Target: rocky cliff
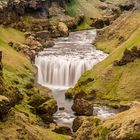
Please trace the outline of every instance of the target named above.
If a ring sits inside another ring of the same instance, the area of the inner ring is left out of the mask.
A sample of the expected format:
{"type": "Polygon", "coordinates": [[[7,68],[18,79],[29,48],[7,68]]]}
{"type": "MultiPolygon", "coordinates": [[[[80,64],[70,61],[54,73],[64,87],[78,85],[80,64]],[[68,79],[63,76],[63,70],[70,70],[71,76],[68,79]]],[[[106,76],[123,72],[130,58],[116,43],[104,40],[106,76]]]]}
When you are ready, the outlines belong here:
{"type": "Polygon", "coordinates": [[[50,16],[49,11],[50,6],[51,8],[52,2],[55,2],[59,5],[57,6],[64,7],[65,2],[71,2],[68,0],[69,1],[62,0],[58,0],[54,1],[50,0],[28,0],[30,1],[26,0],[17,1],[15,0],[2,0],[0,3],[0,24],[8,24],[19,21],[20,17],[23,16],[32,16],[38,18],[48,18],[50,16]]]}

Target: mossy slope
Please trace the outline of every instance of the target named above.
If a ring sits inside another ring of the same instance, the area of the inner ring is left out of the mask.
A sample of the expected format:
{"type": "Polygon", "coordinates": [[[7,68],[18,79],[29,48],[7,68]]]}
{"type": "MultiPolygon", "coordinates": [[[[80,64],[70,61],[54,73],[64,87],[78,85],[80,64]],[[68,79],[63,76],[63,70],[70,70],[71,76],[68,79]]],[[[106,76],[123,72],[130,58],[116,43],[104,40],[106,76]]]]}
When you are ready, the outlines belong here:
{"type": "MultiPolygon", "coordinates": [[[[10,112],[8,116],[7,121],[3,122],[0,122],[0,130],[1,128],[0,137],[2,139],[24,139],[29,140],[27,139],[46,140],[67,140],[70,138],[67,136],[65,136],[54,133],[51,130],[44,127],[40,118],[31,112],[32,108],[28,103],[29,96],[27,95],[33,94],[37,90],[42,90],[42,91],[49,94],[49,90],[47,89],[42,89],[42,87],[37,87],[36,85],[34,90],[30,89],[27,89],[26,86],[27,85],[33,82],[34,76],[34,75],[36,71],[35,67],[31,63],[29,59],[24,56],[26,55],[17,52],[10,47],[8,46],[8,42],[12,41],[17,42],[24,42],[24,35],[23,33],[11,28],[5,28],[1,26],[0,27],[0,49],[2,50],[3,54],[2,62],[3,64],[3,80],[2,80],[4,87],[0,87],[1,89],[0,90],[6,89],[7,91],[6,95],[7,94],[11,94],[10,97],[15,96],[15,91],[10,88],[11,87],[16,87],[19,91],[18,93],[23,95],[23,99],[21,103],[17,104],[10,112]],[[38,124],[41,123],[40,125],[38,124]]],[[[0,93],[3,94],[5,93],[0,93]]]]}
{"type": "Polygon", "coordinates": [[[126,48],[129,49],[140,44],[140,27],[139,18],[140,16],[138,16],[140,12],[138,11],[134,11],[136,12],[124,14],[126,18],[128,16],[130,17],[125,20],[123,18],[114,22],[114,24],[110,26],[111,27],[105,29],[105,36],[109,36],[109,31],[112,29],[111,33],[114,33],[113,38],[111,35],[112,40],[108,40],[107,39],[109,38],[105,38],[107,41],[101,40],[97,43],[97,47],[104,50],[109,50],[110,54],[108,58],[105,59],[105,60],[98,64],[91,70],[82,75],[82,76],[76,85],[74,89],[75,90],[68,90],[72,93],[77,93],[82,90],[83,91],[89,94],[92,90],[96,90],[97,96],[95,100],[95,102],[97,102],[102,103],[100,102],[107,103],[116,105],[122,104],[126,104],[129,102],[140,99],[140,85],[139,87],[140,82],[140,78],[139,74],[140,70],[140,60],[138,59],[132,63],[122,66],[113,66],[113,61],[118,60],[122,57],[123,53],[126,48]],[[126,36],[126,39],[122,42],[119,45],[115,43],[113,44],[111,41],[117,42],[119,36],[126,36]],[[89,78],[94,78],[94,81],[81,85],[78,83],[83,83],[89,78]],[[131,22],[128,24],[126,23],[131,22]],[[135,19],[135,21],[132,20],[135,19]]]}

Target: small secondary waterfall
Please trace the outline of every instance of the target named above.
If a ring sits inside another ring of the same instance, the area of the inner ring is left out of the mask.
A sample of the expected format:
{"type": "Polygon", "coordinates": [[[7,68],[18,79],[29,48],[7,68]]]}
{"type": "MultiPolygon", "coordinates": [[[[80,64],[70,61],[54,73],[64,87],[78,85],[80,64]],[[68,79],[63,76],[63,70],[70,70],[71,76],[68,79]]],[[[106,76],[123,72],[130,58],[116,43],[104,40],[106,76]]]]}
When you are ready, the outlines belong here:
{"type": "Polygon", "coordinates": [[[38,82],[42,85],[57,89],[59,88],[63,88],[67,89],[69,87],[73,86],[84,72],[92,68],[95,64],[104,59],[107,55],[101,51],[96,49],[94,46],[93,48],[91,43],[94,41],[96,35],[96,31],[94,30],[89,30],[87,31],[82,31],[74,32],[70,33],[69,37],[67,38],[60,38],[56,39],[55,44],[55,46],[51,48],[48,48],[41,52],[36,57],[35,64],[38,68],[38,82]]]}

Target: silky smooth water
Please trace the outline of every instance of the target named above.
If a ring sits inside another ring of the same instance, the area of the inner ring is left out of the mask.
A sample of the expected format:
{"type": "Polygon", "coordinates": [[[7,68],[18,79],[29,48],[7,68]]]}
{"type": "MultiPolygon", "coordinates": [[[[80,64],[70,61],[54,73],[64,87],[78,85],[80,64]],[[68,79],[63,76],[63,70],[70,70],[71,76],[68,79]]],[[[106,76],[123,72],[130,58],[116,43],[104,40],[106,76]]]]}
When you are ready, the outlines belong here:
{"type": "MultiPolygon", "coordinates": [[[[71,126],[72,122],[75,117],[75,116],[71,108],[73,102],[70,100],[65,99],[65,95],[66,89],[67,89],[74,86],[82,74],[86,71],[90,69],[96,64],[105,59],[108,55],[101,51],[96,49],[92,44],[96,36],[96,30],[87,30],[83,31],[79,31],[70,33],[69,37],[65,37],[59,38],[55,40],[55,46],[51,48],[48,48],[41,52],[37,55],[35,60],[35,64],[38,68],[37,78],[37,82],[42,85],[50,88],[52,91],[54,97],[57,101],[58,107],[64,107],[64,110],[59,110],[54,114],[54,118],[58,124],[66,124],[70,126],[71,126]]],[[[105,117],[109,117],[115,114],[115,110],[111,110],[106,107],[98,106],[94,106],[94,115],[105,118],[105,117]]]]}
{"type": "Polygon", "coordinates": [[[84,72],[92,68],[93,66],[107,57],[107,54],[103,53],[102,51],[98,50],[91,44],[94,40],[96,36],[96,31],[94,30],[89,30],[87,31],[82,31],[74,32],[70,33],[69,37],[65,38],[60,38],[56,39],[54,47],[46,49],[38,54],[36,57],[35,63],[38,68],[38,83],[45,86],[49,87],[53,89],[58,89],[58,88],[62,89],[66,89],[69,87],[71,87],[76,84],[77,81],[84,72]]]}

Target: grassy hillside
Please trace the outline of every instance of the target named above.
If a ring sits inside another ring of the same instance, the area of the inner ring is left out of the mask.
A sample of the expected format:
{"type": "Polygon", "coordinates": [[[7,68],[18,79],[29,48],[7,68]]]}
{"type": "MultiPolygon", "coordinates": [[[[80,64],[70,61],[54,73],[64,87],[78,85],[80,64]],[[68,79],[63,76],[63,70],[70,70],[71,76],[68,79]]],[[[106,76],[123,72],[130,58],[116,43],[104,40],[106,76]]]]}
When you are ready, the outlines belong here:
{"type": "Polygon", "coordinates": [[[138,59],[132,63],[122,66],[113,66],[113,62],[116,60],[119,60],[122,56],[125,49],[127,48],[129,49],[140,44],[140,25],[139,18],[140,16],[139,11],[135,11],[133,14],[127,13],[124,18],[121,19],[114,22],[110,27],[105,29],[105,41],[104,39],[97,42],[97,47],[110,53],[109,57],[100,63],[96,65],[93,69],[87,72],[83,75],[82,76],[75,87],[74,90],[68,90],[72,93],[75,93],[80,91],[81,90],[86,91],[84,92],[89,93],[93,90],[96,90],[97,96],[95,101],[94,102],[104,103],[108,103],[108,99],[110,101],[109,104],[112,105],[126,104],[134,100],[139,100],[140,98],[140,77],[139,73],[140,67],[140,60],[138,59]],[[81,84],[78,83],[83,83],[89,78],[94,78],[94,81],[90,82],[86,82],[86,84],[79,85],[81,84]],[[118,39],[120,36],[124,36],[125,40],[122,42],[118,44],[118,39]],[[110,30],[113,35],[109,37],[110,33],[110,30]],[[110,40],[107,38],[111,38],[110,40]]]}
{"type": "Polygon", "coordinates": [[[79,26],[77,28],[78,30],[83,29],[87,29],[92,28],[88,25],[90,25],[92,21],[91,18],[101,17],[102,16],[101,11],[98,7],[99,5],[99,1],[97,0],[92,0],[88,1],[84,0],[73,0],[71,3],[67,4],[66,9],[69,15],[75,17],[80,15],[84,15],[85,17],[84,23],[83,23],[79,26]]]}
{"type": "MultiPolygon", "coordinates": [[[[67,140],[70,138],[69,137],[57,134],[46,128],[41,125],[38,125],[40,121],[40,118],[31,112],[32,107],[28,105],[28,101],[30,92],[34,92],[32,94],[35,92],[26,88],[26,85],[32,83],[32,79],[34,79],[35,69],[35,68],[27,58],[22,54],[17,52],[10,47],[8,46],[8,42],[12,41],[17,42],[23,42],[25,38],[24,37],[23,33],[11,28],[5,28],[1,26],[0,27],[0,49],[3,53],[3,57],[2,61],[3,65],[3,77],[4,87],[0,87],[0,88],[4,89],[8,89],[8,94],[12,94],[9,96],[15,96],[15,92],[13,88],[9,88],[12,87],[16,87],[23,96],[23,101],[19,104],[18,104],[13,108],[12,109],[7,121],[5,122],[0,122],[0,130],[1,128],[0,138],[5,139],[28,139],[49,140],[57,140],[55,139],[62,140],[67,140]]],[[[49,89],[43,89],[47,94],[48,90],[49,89]]]]}

